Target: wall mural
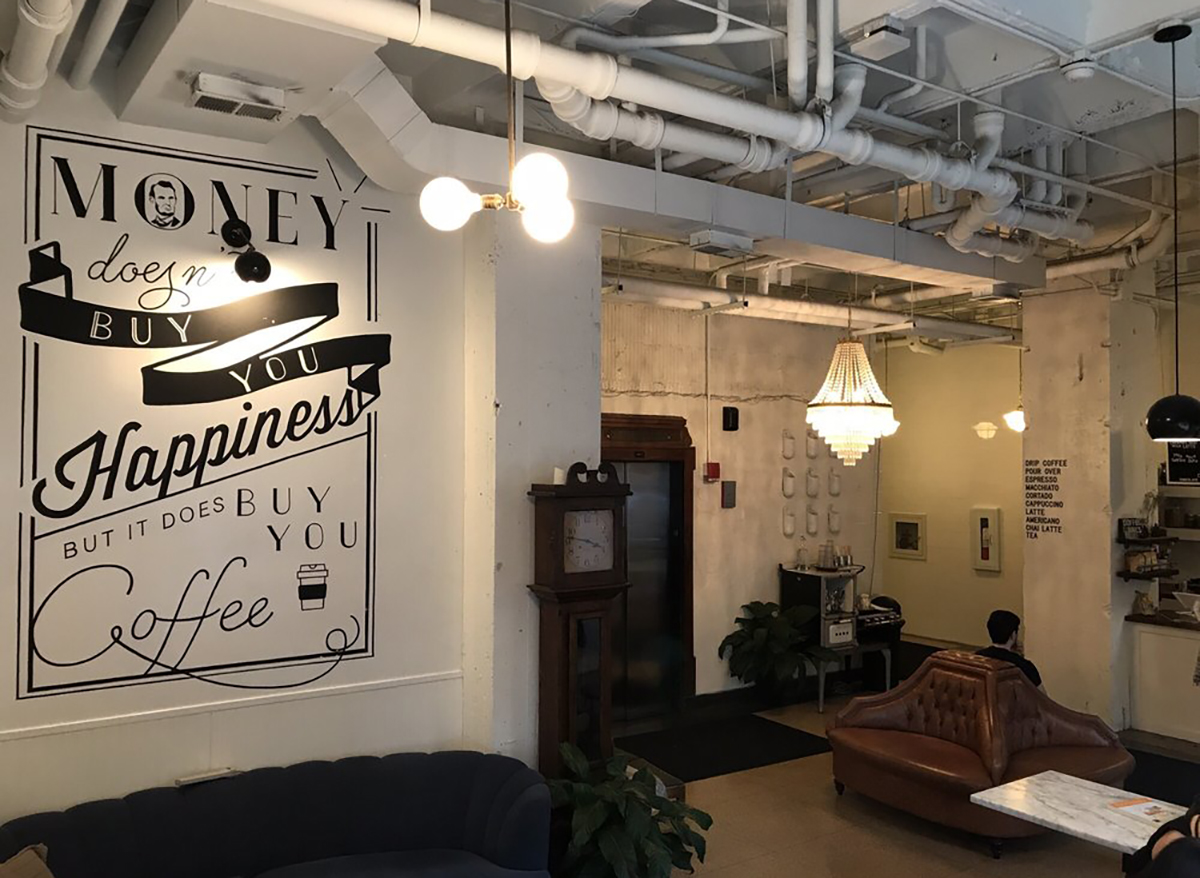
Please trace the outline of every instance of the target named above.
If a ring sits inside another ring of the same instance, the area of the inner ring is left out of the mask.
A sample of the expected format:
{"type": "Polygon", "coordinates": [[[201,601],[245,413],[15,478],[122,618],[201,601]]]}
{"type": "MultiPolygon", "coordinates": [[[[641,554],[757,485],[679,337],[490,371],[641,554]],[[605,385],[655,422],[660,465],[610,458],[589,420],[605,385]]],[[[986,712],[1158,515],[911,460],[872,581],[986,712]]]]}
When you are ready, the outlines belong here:
{"type": "Polygon", "coordinates": [[[326,677],[344,662],[373,657],[379,408],[390,358],[390,335],[368,331],[378,321],[379,229],[388,211],[362,204],[353,182],[314,170],[30,126],[26,144],[25,239],[29,273],[19,289],[22,368],[16,694],[18,700],[174,681],[245,691],[302,688],[326,677]],[[275,266],[269,289],[237,279],[219,233],[224,220],[244,218],[275,266]]]}

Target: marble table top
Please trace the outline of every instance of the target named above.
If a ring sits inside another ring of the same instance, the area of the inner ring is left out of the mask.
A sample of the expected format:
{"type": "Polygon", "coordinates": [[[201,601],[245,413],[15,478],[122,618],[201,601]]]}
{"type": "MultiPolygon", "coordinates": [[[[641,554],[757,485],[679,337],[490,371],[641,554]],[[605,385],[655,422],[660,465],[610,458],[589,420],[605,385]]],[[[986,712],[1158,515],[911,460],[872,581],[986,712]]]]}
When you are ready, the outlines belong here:
{"type": "Polygon", "coordinates": [[[1142,847],[1160,824],[1187,812],[1183,807],[1144,798],[1128,792],[1052,771],[1047,772],[973,794],[970,802],[1131,855],[1142,847]],[[1114,804],[1134,801],[1161,806],[1161,811],[1150,816],[1136,812],[1136,808],[1116,808],[1114,804]]]}

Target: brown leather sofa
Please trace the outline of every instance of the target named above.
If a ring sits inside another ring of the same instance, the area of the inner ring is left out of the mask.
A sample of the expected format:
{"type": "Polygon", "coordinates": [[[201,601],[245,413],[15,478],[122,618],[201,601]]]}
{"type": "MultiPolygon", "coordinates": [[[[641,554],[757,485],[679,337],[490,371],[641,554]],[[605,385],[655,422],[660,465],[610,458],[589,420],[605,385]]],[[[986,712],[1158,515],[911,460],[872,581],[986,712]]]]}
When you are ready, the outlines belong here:
{"type": "Polygon", "coordinates": [[[871,798],[931,820],[993,839],[993,851],[998,857],[1001,839],[1031,836],[1045,831],[1033,824],[969,803],[970,794],[1050,769],[1119,787],[1133,770],[1134,760],[1103,721],[1058,705],[1032,685],[1021,671],[1009,664],[961,652],[947,651],[931,655],[912,677],[888,693],[854,699],[832,722],[827,735],[833,751],[834,779],[840,794],[846,787],[871,798]]]}

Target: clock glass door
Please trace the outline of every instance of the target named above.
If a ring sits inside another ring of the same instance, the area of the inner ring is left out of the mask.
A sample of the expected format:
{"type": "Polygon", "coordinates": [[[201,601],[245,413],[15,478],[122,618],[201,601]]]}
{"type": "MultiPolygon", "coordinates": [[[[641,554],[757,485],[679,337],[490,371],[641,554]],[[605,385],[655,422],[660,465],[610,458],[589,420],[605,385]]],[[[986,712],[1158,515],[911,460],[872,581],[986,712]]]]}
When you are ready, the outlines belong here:
{"type": "Polygon", "coordinates": [[[628,564],[630,587],[618,601],[614,629],[614,665],[613,718],[632,732],[630,724],[668,715],[675,710],[681,701],[682,657],[680,561],[682,516],[683,466],[680,462],[614,462],[621,480],[629,484],[633,494],[627,500],[628,564]]]}

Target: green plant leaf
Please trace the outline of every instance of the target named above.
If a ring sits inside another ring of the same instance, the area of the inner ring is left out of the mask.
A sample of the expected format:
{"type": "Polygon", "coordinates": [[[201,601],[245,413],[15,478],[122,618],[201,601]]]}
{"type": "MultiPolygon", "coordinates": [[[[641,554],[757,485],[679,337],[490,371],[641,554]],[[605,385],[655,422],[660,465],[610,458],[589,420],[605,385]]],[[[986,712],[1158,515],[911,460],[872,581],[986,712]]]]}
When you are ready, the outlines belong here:
{"type": "Polygon", "coordinates": [[[589,804],[577,807],[572,816],[572,823],[573,843],[578,847],[583,847],[591,838],[606,822],[610,813],[610,806],[599,798],[589,804]]]}
{"type": "Polygon", "coordinates": [[[581,749],[569,742],[563,742],[560,746],[560,752],[564,765],[570,773],[580,780],[588,780],[590,773],[590,762],[581,749]]]}
{"type": "Polygon", "coordinates": [[[612,868],[617,878],[640,878],[637,874],[637,855],[629,836],[613,826],[606,826],[597,837],[599,848],[605,859],[612,868]]]}

